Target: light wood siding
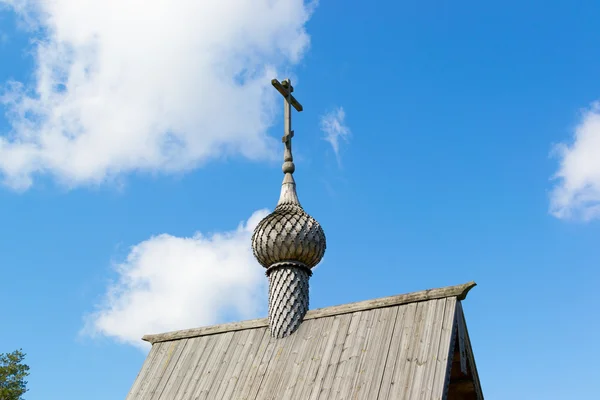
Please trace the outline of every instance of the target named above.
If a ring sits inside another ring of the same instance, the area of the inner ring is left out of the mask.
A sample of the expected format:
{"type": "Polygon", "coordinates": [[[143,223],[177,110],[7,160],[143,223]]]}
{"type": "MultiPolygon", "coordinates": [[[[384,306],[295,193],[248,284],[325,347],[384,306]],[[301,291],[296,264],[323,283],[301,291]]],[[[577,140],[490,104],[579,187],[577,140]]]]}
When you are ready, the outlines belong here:
{"type": "Polygon", "coordinates": [[[262,324],[192,337],[173,336],[172,340],[155,342],[126,400],[189,400],[194,399],[217,400],[288,400],[375,399],[388,400],[443,399],[448,383],[448,375],[451,364],[452,342],[457,320],[464,324],[461,310],[457,316],[457,308],[460,304],[455,296],[402,304],[381,306],[370,309],[359,308],[351,312],[336,314],[322,313],[322,317],[306,319],[294,334],[283,339],[271,339],[267,327],[262,324]]]}

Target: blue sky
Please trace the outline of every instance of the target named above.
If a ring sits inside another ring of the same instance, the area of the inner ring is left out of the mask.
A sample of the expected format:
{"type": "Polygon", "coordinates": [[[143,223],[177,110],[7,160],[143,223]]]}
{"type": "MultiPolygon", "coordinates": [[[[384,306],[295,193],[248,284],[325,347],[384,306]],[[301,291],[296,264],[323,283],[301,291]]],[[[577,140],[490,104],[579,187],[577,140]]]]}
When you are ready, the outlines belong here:
{"type": "Polygon", "coordinates": [[[328,240],[327,253],[311,279],[311,308],[467,282],[479,283],[463,304],[486,399],[587,399],[598,393],[599,324],[600,194],[600,110],[594,102],[600,100],[600,31],[597,26],[600,4],[594,1],[464,2],[427,1],[343,2],[338,0],[307,5],[298,0],[149,1],[45,2],[0,0],[0,83],[2,87],[0,126],[0,210],[1,322],[0,353],[23,347],[31,370],[27,399],[67,400],[124,398],[146,355],[140,335],[266,315],[266,279],[249,249],[252,225],[276,204],[281,178],[281,102],[269,79],[291,76],[305,112],[294,115],[294,150],[299,198],[307,211],[322,223],[328,240]]]}

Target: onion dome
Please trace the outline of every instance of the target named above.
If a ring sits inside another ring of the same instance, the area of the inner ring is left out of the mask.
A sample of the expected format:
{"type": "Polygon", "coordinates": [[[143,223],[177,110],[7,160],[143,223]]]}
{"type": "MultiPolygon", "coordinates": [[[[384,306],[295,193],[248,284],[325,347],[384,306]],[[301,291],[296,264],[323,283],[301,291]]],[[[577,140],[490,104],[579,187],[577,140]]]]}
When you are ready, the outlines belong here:
{"type": "Polygon", "coordinates": [[[288,172],[285,176],[279,202],[274,211],[263,219],[257,226],[252,237],[252,245],[254,254],[259,263],[266,268],[284,263],[296,264],[310,269],[317,265],[323,257],[326,247],[326,239],[323,229],[317,221],[303,210],[297,198],[293,176],[288,172]]]}

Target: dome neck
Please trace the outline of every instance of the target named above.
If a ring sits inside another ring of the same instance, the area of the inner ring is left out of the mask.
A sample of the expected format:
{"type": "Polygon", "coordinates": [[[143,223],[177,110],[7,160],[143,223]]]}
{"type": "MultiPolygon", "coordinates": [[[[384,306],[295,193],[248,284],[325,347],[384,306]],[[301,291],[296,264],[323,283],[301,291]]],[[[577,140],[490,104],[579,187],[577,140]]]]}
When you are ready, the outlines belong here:
{"type": "Polygon", "coordinates": [[[292,174],[290,173],[285,173],[285,175],[282,184],[280,196],[277,206],[287,204],[294,204],[300,206],[300,202],[299,202],[296,190],[296,184],[292,174]]]}
{"type": "Polygon", "coordinates": [[[269,284],[269,329],[272,337],[279,339],[285,338],[295,332],[300,326],[309,308],[309,286],[310,270],[293,264],[285,264],[274,269],[268,274],[269,284]]]}

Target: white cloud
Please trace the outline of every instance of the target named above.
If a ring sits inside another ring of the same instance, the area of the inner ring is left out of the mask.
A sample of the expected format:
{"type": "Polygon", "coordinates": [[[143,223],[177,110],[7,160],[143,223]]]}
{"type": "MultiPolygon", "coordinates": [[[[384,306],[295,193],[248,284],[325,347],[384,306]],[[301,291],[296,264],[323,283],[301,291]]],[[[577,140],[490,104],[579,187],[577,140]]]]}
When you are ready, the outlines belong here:
{"type": "Polygon", "coordinates": [[[600,103],[595,103],[584,112],[581,120],[574,133],[574,142],[570,145],[562,143],[555,147],[555,154],[560,158],[560,167],[555,176],[558,182],[551,192],[550,214],[562,219],[578,219],[586,221],[600,217],[600,103]]]}
{"type": "Polygon", "coordinates": [[[340,139],[348,141],[351,131],[345,124],[345,113],[343,108],[339,107],[333,111],[328,113],[321,117],[321,128],[325,135],[325,139],[331,144],[336,156],[339,162],[339,149],[340,139]]]}
{"type": "Polygon", "coordinates": [[[213,158],[235,154],[254,160],[270,157],[270,150],[277,142],[265,134],[272,121],[276,93],[270,85],[270,79],[276,76],[276,69],[286,68],[300,60],[310,41],[304,27],[316,3],[305,4],[303,0],[112,0],[93,1],[71,0],[0,0],[0,7],[7,6],[20,15],[40,40],[35,41],[35,83],[30,88],[14,82],[7,84],[2,99],[11,128],[0,140],[0,172],[6,184],[18,189],[27,189],[37,174],[46,174],[69,186],[101,183],[133,170],[168,172],[189,170],[213,158]]]}
{"type": "Polygon", "coordinates": [[[259,210],[234,231],[207,236],[197,233],[192,238],[180,238],[165,234],[154,237],[133,246],[125,261],[115,266],[119,275],[118,280],[108,288],[104,301],[96,312],[87,316],[83,334],[111,336],[119,341],[143,347],[147,345],[140,338],[145,334],[192,328],[219,323],[225,315],[238,319],[253,318],[267,307],[267,279],[262,268],[253,257],[250,242],[253,229],[266,214],[267,210],[259,210]]]}

